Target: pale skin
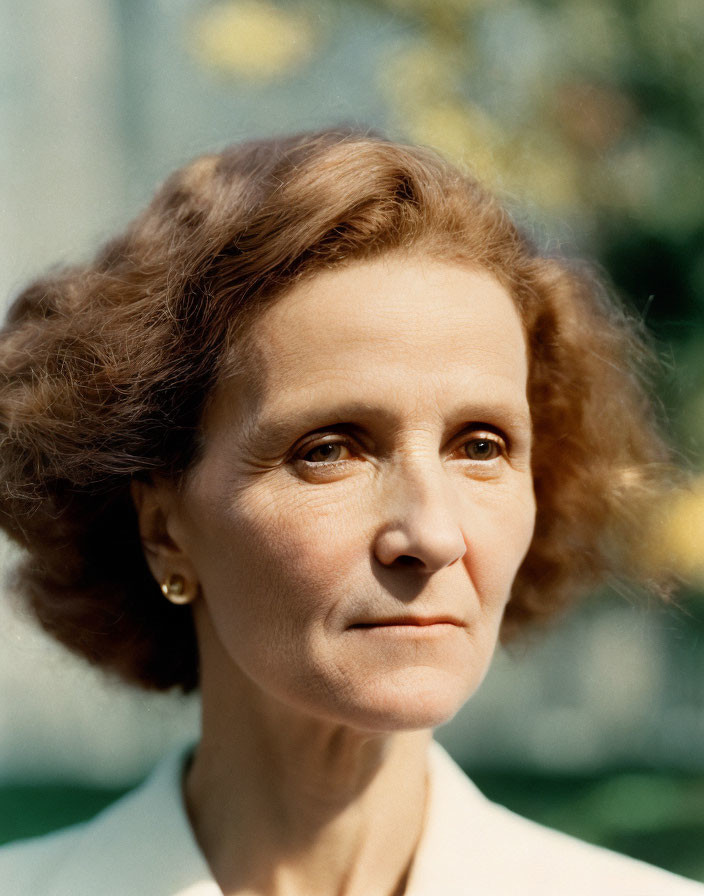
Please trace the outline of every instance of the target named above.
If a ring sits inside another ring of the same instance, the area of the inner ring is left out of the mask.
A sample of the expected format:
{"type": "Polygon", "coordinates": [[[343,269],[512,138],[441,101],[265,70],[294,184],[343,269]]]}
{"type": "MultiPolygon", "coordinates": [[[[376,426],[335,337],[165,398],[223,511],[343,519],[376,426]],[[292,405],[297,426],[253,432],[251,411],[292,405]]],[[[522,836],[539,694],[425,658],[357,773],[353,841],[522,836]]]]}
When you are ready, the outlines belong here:
{"type": "Polygon", "coordinates": [[[253,326],[254,349],[242,372],[220,384],[204,423],[205,451],[181,490],[162,480],[134,486],[145,553],[158,582],[175,572],[200,587],[193,608],[201,659],[203,733],[183,789],[197,840],[225,896],[396,896],[401,893],[422,831],[425,809],[427,748],[434,728],[450,719],[481,683],[491,660],[512,582],[533,536],[535,505],[530,468],[531,432],[526,390],[527,364],[524,332],[512,299],[495,278],[482,271],[417,255],[391,255],[319,273],[300,283],[262,312],[253,326]]]}

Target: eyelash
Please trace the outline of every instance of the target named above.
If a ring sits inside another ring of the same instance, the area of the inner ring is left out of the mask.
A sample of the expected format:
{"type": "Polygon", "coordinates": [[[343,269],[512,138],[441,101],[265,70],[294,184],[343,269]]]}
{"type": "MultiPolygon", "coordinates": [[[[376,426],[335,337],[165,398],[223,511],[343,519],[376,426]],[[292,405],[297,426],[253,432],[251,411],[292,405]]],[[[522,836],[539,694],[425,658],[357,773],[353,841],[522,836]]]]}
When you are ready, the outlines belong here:
{"type": "MultiPolygon", "coordinates": [[[[353,452],[354,443],[351,439],[338,438],[333,440],[322,441],[302,446],[294,456],[294,460],[300,461],[309,466],[320,469],[339,465],[351,459],[345,458],[332,461],[315,461],[307,460],[305,456],[326,445],[344,447],[353,452]]],[[[507,441],[497,433],[487,429],[477,429],[472,437],[461,443],[458,447],[462,447],[473,443],[486,442],[496,446],[497,454],[493,457],[486,459],[480,459],[467,457],[466,459],[478,463],[490,463],[506,456],[508,452],[507,441]]]]}

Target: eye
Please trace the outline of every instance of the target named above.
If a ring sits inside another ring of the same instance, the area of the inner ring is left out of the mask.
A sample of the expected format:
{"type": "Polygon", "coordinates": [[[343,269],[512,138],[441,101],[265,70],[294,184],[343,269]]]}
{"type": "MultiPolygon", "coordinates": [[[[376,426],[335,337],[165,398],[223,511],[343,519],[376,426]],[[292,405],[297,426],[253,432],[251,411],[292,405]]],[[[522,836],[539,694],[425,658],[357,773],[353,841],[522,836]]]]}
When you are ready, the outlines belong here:
{"type": "Polygon", "coordinates": [[[347,445],[342,442],[324,442],[309,448],[303,453],[299,455],[299,459],[311,464],[332,463],[342,460],[346,460],[350,455],[350,451],[347,445]]]}
{"type": "Polygon", "coordinates": [[[506,451],[506,444],[504,440],[497,435],[488,433],[482,433],[475,436],[463,444],[463,451],[467,458],[474,461],[491,461],[505,455],[506,451]]]}

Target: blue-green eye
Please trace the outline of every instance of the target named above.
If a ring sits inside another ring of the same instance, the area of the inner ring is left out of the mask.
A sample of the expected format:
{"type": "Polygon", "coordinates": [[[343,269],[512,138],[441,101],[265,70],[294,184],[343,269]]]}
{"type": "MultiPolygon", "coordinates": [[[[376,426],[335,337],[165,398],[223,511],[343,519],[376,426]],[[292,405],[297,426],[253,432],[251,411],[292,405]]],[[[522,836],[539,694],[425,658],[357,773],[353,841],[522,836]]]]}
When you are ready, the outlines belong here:
{"type": "Polygon", "coordinates": [[[465,443],[464,448],[466,455],[470,460],[479,461],[491,461],[503,455],[503,443],[493,438],[473,438],[465,443]]]}

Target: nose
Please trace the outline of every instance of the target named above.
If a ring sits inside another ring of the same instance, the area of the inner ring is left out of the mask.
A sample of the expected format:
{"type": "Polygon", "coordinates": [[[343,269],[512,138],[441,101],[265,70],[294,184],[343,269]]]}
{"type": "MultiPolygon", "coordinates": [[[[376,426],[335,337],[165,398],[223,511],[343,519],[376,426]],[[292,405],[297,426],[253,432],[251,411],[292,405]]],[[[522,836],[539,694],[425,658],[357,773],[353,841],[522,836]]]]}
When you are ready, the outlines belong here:
{"type": "Polygon", "coordinates": [[[464,556],[467,547],[461,527],[457,497],[439,459],[433,461],[427,459],[415,461],[395,470],[387,482],[383,503],[386,520],[377,532],[374,543],[374,555],[383,566],[414,567],[426,573],[432,573],[450,565],[464,556]]]}

